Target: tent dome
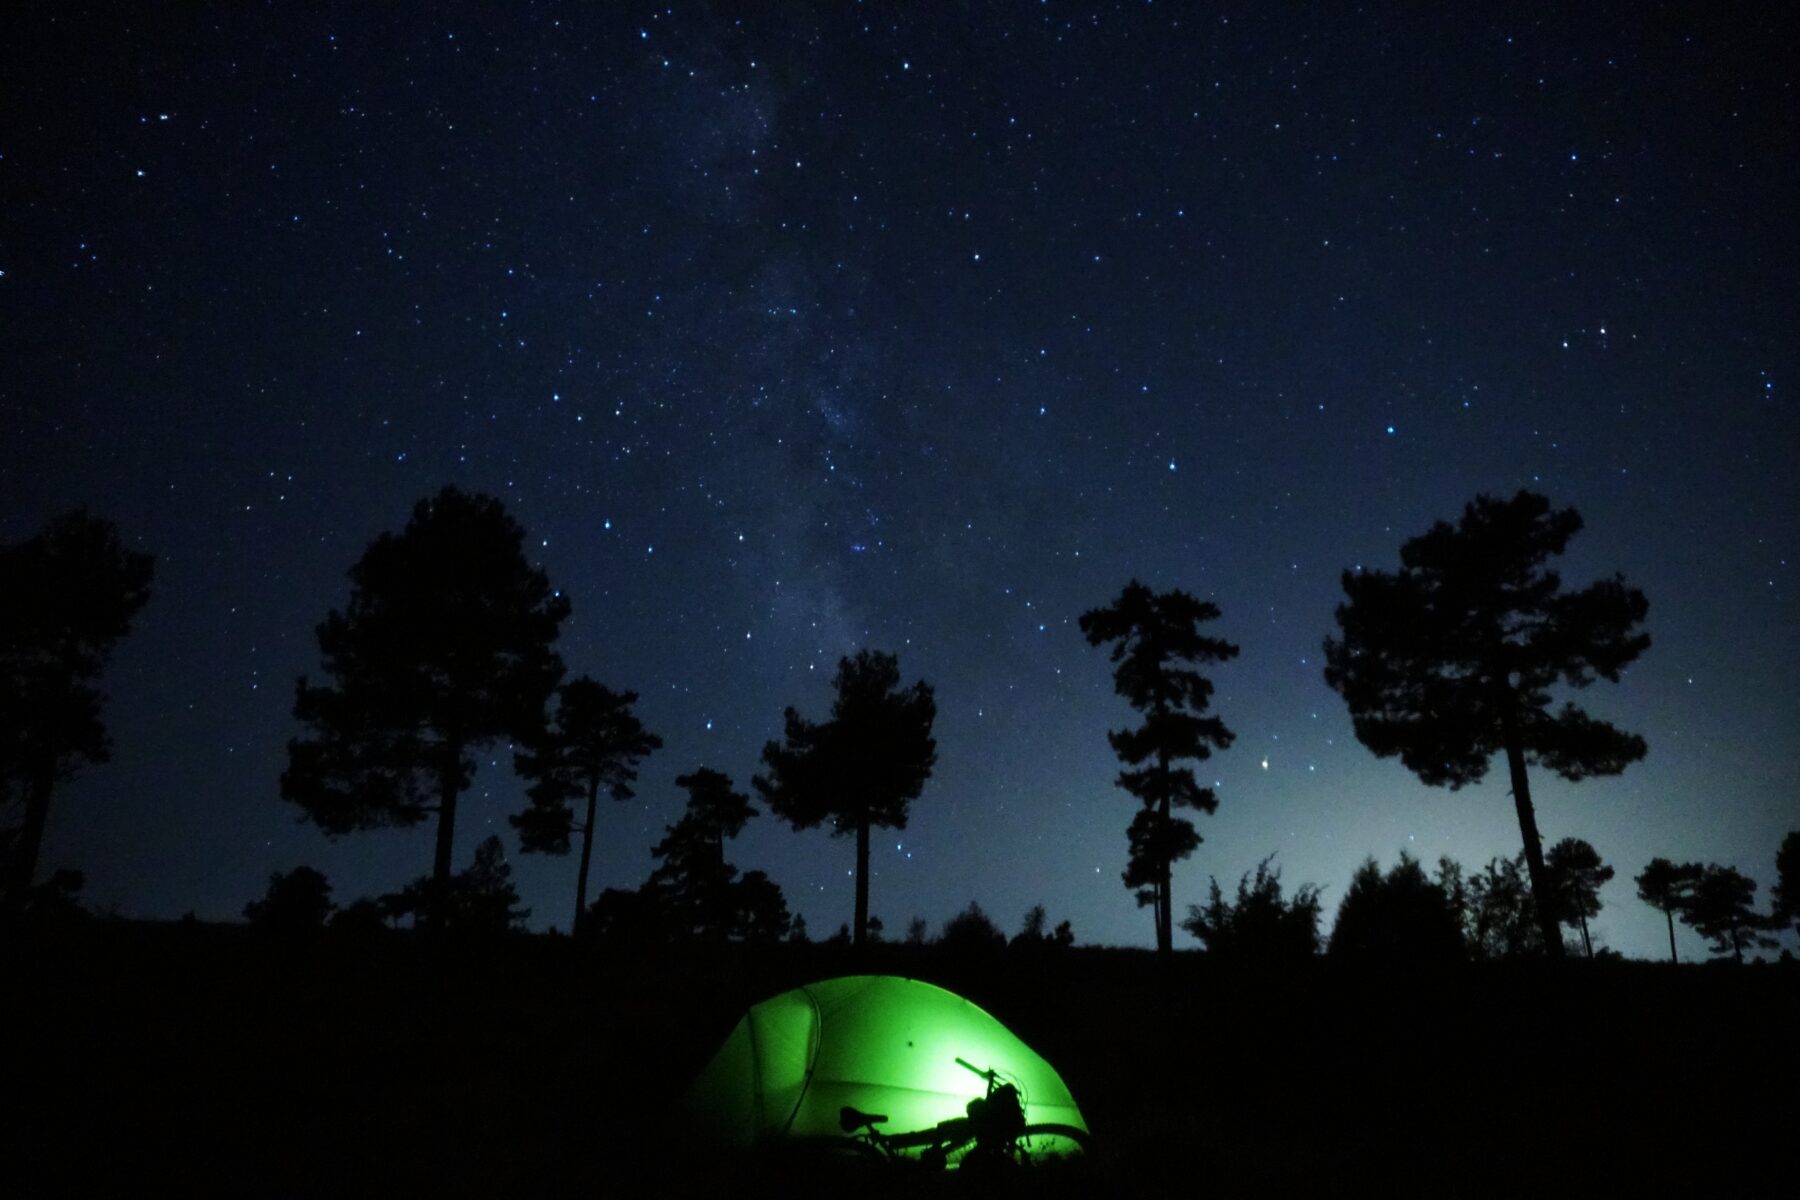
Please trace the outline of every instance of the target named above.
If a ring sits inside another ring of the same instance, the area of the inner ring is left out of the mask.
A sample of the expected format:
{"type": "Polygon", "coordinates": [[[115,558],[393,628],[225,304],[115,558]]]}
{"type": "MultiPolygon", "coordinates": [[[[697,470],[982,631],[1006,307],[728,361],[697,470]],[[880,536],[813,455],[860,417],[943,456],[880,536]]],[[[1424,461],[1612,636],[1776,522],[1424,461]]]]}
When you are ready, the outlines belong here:
{"type": "Polygon", "coordinates": [[[991,1069],[1018,1088],[1027,1124],[1053,1123],[1088,1130],[1074,1100],[1057,1072],[989,1013],[954,993],[923,981],[891,976],[850,976],[804,985],[750,1007],[696,1081],[689,1095],[696,1119],[720,1142],[748,1146],[797,1137],[840,1135],[839,1114],[843,1105],[887,1115],[884,1132],[919,1130],[964,1115],[967,1104],[986,1090],[982,1077],[956,1062],[960,1058],[980,1070],[991,1069]]]}

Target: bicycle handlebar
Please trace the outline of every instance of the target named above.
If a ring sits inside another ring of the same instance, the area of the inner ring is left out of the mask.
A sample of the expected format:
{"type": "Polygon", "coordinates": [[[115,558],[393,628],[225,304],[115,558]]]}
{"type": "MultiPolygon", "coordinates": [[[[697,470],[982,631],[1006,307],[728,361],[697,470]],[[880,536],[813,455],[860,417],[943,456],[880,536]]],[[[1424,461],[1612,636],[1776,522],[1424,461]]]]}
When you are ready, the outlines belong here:
{"type": "Polygon", "coordinates": [[[978,1068],[958,1055],[954,1061],[959,1065],[981,1077],[991,1085],[997,1077],[997,1072],[991,1068],[985,1069],[978,1068]]]}

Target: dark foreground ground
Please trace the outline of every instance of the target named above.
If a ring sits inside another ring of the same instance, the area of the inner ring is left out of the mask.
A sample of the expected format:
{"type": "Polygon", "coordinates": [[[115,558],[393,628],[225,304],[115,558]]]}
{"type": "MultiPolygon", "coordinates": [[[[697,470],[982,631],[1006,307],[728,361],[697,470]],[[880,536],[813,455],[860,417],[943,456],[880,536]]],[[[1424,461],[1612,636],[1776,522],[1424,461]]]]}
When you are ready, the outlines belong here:
{"type": "Polygon", "coordinates": [[[783,948],[776,955],[610,959],[556,938],[436,951],[402,938],[276,946],[228,927],[97,923],[51,935],[0,934],[0,983],[5,999],[4,1195],[174,1194],[179,1195],[871,1195],[919,1191],[912,1176],[832,1175],[782,1162],[733,1158],[688,1140],[676,1099],[748,1004],[802,981],[861,971],[917,975],[962,992],[997,1016],[1059,1068],[1088,1118],[1099,1148],[1088,1165],[1025,1179],[932,1181],[932,1189],[977,1195],[1608,1194],[1623,1192],[1793,1195],[1800,1128],[1800,971],[1791,963],[1745,968],[1626,963],[1401,972],[1345,971],[1324,963],[1280,974],[1226,971],[1191,953],[1163,965],[1144,952],[1100,950],[951,962],[889,946],[862,963],[830,947],[783,948]]]}

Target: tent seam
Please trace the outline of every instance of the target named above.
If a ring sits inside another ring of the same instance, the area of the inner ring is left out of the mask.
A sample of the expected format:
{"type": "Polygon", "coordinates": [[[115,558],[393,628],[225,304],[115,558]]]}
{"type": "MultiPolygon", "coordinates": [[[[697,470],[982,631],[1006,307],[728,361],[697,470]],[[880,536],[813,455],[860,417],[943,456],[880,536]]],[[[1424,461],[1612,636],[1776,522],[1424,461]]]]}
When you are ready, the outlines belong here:
{"type": "Polygon", "coordinates": [[[822,1011],[809,985],[801,988],[812,1010],[814,1019],[809,1030],[806,1072],[794,1103],[782,1125],[782,1132],[789,1133],[813,1081],[822,1021],[822,1011]]]}

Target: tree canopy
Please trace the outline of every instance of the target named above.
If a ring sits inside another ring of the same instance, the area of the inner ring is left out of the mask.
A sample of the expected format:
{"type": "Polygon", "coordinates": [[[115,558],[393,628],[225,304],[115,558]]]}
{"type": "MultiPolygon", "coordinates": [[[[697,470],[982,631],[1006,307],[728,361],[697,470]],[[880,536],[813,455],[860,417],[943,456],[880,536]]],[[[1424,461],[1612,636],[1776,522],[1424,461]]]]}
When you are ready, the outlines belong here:
{"type": "MultiPolygon", "coordinates": [[[[1546,945],[1522,854],[1512,857],[1495,857],[1481,870],[1469,876],[1462,885],[1461,902],[1464,907],[1464,929],[1470,951],[1478,957],[1492,960],[1511,959],[1545,954],[1546,945]]],[[[1445,869],[1440,868],[1440,887],[1445,881],[1445,869]]]]}
{"type": "Polygon", "coordinates": [[[1111,643],[1115,691],[1145,718],[1141,727],[1108,732],[1109,743],[1124,766],[1115,783],[1141,802],[1127,830],[1128,858],[1123,880],[1142,906],[1153,907],[1158,951],[1172,950],[1171,865],[1189,855],[1203,840],[1190,822],[1172,810],[1185,807],[1209,814],[1218,808],[1213,789],[1201,785],[1185,761],[1199,762],[1230,746],[1235,736],[1217,716],[1205,716],[1214,685],[1192,665],[1222,662],[1237,656],[1239,646],[1201,634],[1200,626],[1221,616],[1218,606],[1176,589],[1158,594],[1134,578],[1110,605],[1081,614],[1078,625],[1091,646],[1111,643]]]}
{"type": "Polygon", "coordinates": [[[531,910],[519,907],[520,900],[500,837],[492,834],[478,843],[469,866],[454,874],[440,886],[431,876],[418,877],[399,893],[388,898],[389,908],[397,915],[438,921],[443,932],[464,937],[489,937],[521,929],[531,910]]]}
{"type": "Polygon", "coordinates": [[[39,534],[21,543],[0,545],[0,893],[10,902],[22,902],[34,883],[52,792],[84,763],[103,763],[110,757],[110,739],[100,717],[106,698],[97,683],[115,644],[129,633],[133,619],[149,598],[154,558],[127,549],[112,523],[79,510],[56,517],[39,534]]]}
{"type": "Polygon", "coordinates": [[[736,837],[747,822],[758,814],[746,795],[735,790],[730,777],[714,769],[701,768],[678,777],[675,782],[690,793],[684,813],[651,852],[659,862],[646,887],[657,894],[670,927],[680,936],[714,940],[778,940],[787,931],[788,913],[780,889],[759,870],[740,877],[736,868],[725,860],[723,843],[736,837]]]}
{"type": "Polygon", "coordinates": [[[1772,920],[1776,927],[1793,927],[1800,930],[1800,831],[1790,831],[1784,838],[1778,851],[1776,861],[1777,879],[1771,890],[1772,920]]]}
{"type": "Polygon", "coordinates": [[[1444,887],[1427,876],[1418,861],[1403,851],[1398,862],[1384,874],[1372,856],[1357,869],[1339,907],[1326,952],[1333,958],[1387,961],[1458,961],[1466,955],[1461,919],[1444,887]]]}
{"type": "Polygon", "coordinates": [[[1777,943],[1763,932],[1770,923],[1754,908],[1756,881],[1727,866],[1709,864],[1700,869],[1677,915],[1709,941],[1714,954],[1732,954],[1740,963],[1747,948],[1772,947],[1777,943]]]}
{"type": "Polygon", "coordinates": [[[1547,560],[1562,553],[1583,522],[1574,509],[1552,510],[1546,497],[1523,490],[1510,500],[1478,496],[1455,527],[1443,521],[1402,545],[1399,572],[1347,570],[1341,578],[1347,601],[1335,610],[1341,636],[1325,640],[1326,681],[1345,698],[1358,739],[1379,757],[1397,756],[1425,784],[1456,789],[1484,778],[1495,753],[1505,753],[1532,886],[1546,944],[1557,954],[1561,944],[1526,772],[1527,764],[1542,764],[1568,780],[1619,773],[1646,753],[1644,739],[1591,716],[1569,701],[1552,711],[1554,684],[1581,690],[1599,678],[1612,681],[1649,646],[1650,637],[1639,629],[1647,611],[1647,599],[1617,576],[1568,592],[1547,560]]]}
{"type": "Polygon", "coordinates": [[[523,555],[524,533],[498,500],[448,487],[417,505],[403,533],[379,535],[349,572],[353,592],[345,611],[332,610],[316,630],[328,685],[299,680],[294,711],[308,735],[289,742],[289,765],[282,777],[282,796],[330,835],[385,826],[411,827],[437,815],[433,896],[448,896],[457,800],[473,779],[476,751],[504,739],[531,743],[541,738],[546,700],[562,675],[563,663],[551,649],[570,605],[523,555]]]}
{"type": "Polygon", "coordinates": [[[896,655],[866,650],[840,660],[834,681],[835,698],[827,721],[809,721],[791,707],[785,710],[785,739],[766,743],[761,757],[767,773],[754,777],[753,786],[772,811],[799,831],[829,823],[834,836],[856,837],[854,940],[859,947],[866,941],[868,919],[869,832],[872,827],[905,829],[911,801],[919,796],[936,762],[936,745],[931,733],[936,713],[933,689],[921,680],[903,688],[896,655]]]}
{"type": "Polygon", "coordinates": [[[243,915],[252,927],[275,935],[294,936],[323,929],[337,906],[331,899],[332,886],[324,874],[309,866],[301,865],[286,873],[272,873],[265,896],[244,906],[243,915]]]}
{"type": "Polygon", "coordinates": [[[1306,959],[1318,954],[1320,947],[1319,923],[1321,908],[1319,889],[1312,884],[1302,885],[1291,899],[1284,898],[1279,869],[1271,867],[1272,855],[1240,878],[1234,903],[1226,900],[1216,878],[1211,879],[1209,902],[1204,907],[1189,905],[1189,916],[1181,926],[1205,944],[1208,953],[1224,959],[1259,962],[1274,962],[1306,959]]]}
{"type": "Polygon", "coordinates": [[[976,901],[972,900],[967,907],[946,921],[937,944],[946,952],[953,955],[980,956],[998,953],[1006,947],[1008,938],[976,901]]]}

